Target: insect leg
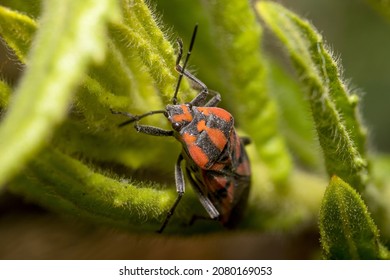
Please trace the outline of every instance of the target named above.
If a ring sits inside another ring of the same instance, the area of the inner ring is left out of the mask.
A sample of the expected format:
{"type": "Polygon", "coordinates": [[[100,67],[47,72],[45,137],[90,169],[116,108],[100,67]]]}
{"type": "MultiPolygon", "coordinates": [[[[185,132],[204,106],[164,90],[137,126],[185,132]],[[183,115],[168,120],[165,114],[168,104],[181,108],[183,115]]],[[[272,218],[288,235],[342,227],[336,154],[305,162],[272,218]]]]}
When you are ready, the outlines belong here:
{"type": "Polygon", "coordinates": [[[192,49],[194,45],[198,26],[196,25],[195,25],[190,44],[187,54],[184,61],[183,66],[184,67],[180,66],[180,62],[183,54],[183,44],[182,40],[179,39],[177,42],[179,47],[178,54],[176,62],[176,70],[180,73],[172,101],[173,104],[177,104],[177,96],[178,92],[181,82],[184,72],[190,56],[191,54],[192,49]]]}
{"type": "Polygon", "coordinates": [[[134,115],[130,113],[124,112],[115,111],[111,109],[111,113],[114,114],[120,114],[129,117],[129,120],[127,120],[119,124],[118,126],[121,127],[135,122],[134,127],[137,131],[146,134],[154,136],[173,136],[173,131],[169,130],[165,130],[157,127],[146,125],[142,125],[138,124],[138,121],[143,118],[151,115],[158,114],[164,114],[167,112],[163,110],[161,110],[151,111],[141,115],[134,115]]]}
{"type": "MultiPolygon", "coordinates": [[[[199,93],[189,104],[195,106],[202,106],[206,104],[206,100],[209,93],[207,86],[203,82],[186,70],[186,67],[193,48],[197,31],[197,25],[196,25],[193,32],[189,48],[182,67],[180,64],[180,62],[183,55],[183,43],[180,39],[177,41],[178,45],[178,55],[176,61],[176,70],[180,73],[172,101],[173,104],[177,104],[177,96],[178,92],[181,82],[183,76],[185,76],[201,88],[201,90],[199,93]]],[[[209,107],[214,106],[219,103],[220,99],[219,93],[214,92],[214,97],[207,104],[211,103],[209,107]]]]}
{"type": "Polygon", "coordinates": [[[167,215],[162,225],[158,231],[156,232],[161,233],[162,233],[169,221],[181,199],[185,191],[185,184],[183,172],[181,166],[181,161],[183,160],[183,156],[180,154],[177,160],[175,167],[175,178],[176,188],[178,195],[173,205],[167,214],[167,215]]]}
{"type": "Polygon", "coordinates": [[[204,208],[207,212],[212,220],[218,220],[220,216],[220,214],[219,212],[210,200],[201,190],[198,186],[198,185],[191,175],[190,171],[188,170],[187,169],[188,178],[190,181],[193,188],[196,192],[198,196],[199,200],[204,208]]]}
{"type": "Polygon", "coordinates": [[[177,64],[176,66],[176,70],[180,73],[188,78],[200,87],[201,89],[200,93],[190,102],[188,103],[194,106],[201,106],[205,104],[205,101],[209,93],[209,91],[206,85],[200,80],[192,74],[183,68],[181,65],[177,64]]]}
{"type": "Polygon", "coordinates": [[[220,216],[220,214],[211,201],[205,196],[202,193],[198,192],[198,197],[201,203],[209,215],[211,220],[218,220],[220,216]]]}
{"type": "Polygon", "coordinates": [[[138,132],[154,136],[173,136],[174,134],[175,133],[171,130],[167,130],[152,126],[146,125],[141,125],[137,123],[135,123],[134,127],[136,130],[138,132]]]}
{"type": "Polygon", "coordinates": [[[136,122],[145,117],[156,114],[166,114],[166,111],[164,110],[157,110],[148,112],[141,115],[134,115],[130,113],[126,112],[116,111],[112,109],[110,109],[111,113],[114,114],[118,114],[123,115],[129,117],[129,120],[127,120],[119,124],[118,126],[121,127],[131,123],[136,122]]]}
{"type": "Polygon", "coordinates": [[[213,95],[215,95],[203,106],[206,107],[216,107],[221,100],[221,97],[219,93],[215,91],[211,90],[209,90],[209,93],[213,95]]]}

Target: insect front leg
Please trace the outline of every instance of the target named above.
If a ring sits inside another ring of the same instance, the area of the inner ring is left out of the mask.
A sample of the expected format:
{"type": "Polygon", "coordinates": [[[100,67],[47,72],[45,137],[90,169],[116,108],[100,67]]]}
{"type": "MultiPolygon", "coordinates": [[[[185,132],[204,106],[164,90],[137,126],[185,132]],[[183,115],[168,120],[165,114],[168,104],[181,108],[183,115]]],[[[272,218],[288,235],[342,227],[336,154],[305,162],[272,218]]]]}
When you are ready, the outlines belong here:
{"type": "Polygon", "coordinates": [[[187,77],[201,89],[200,93],[192,100],[189,104],[193,106],[200,106],[213,107],[217,105],[221,99],[219,93],[212,91],[210,93],[214,95],[214,97],[206,103],[206,100],[208,96],[209,92],[207,87],[203,82],[186,70],[186,67],[194,44],[197,31],[197,24],[194,29],[189,48],[186,57],[184,61],[183,66],[180,64],[183,54],[183,43],[180,39],[177,41],[178,45],[178,53],[176,61],[176,65],[175,70],[180,73],[172,101],[173,104],[177,104],[177,96],[178,92],[181,82],[183,76],[187,77]]]}
{"type": "Polygon", "coordinates": [[[175,133],[171,130],[167,130],[152,126],[146,125],[141,125],[135,122],[134,127],[136,130],[138,132],[154,136],[173,136],[174,134],[175,133]]]}
{"type": "Polygon", "coordinates": [[[186,70],[179,64],[176,65],[176,70],[181,74],[187,77],[188,78],[201,88],[201,90],[199,94],[190,102],[188,103],[194,106],[202,106],[206,103],[206,99],[209,93],[209,91],[207,87],[203,82],[186,70]]]}
{"type": "Polygon", "coordinates": [[[209,90],[209,93],[213,95],[215,95],[203,106],[206,107],[216,107],[219,103],[221,101],[221,97],[219,93],[215,91],[211,90],[209,90]]]}
{"type": "Polygon", "coordinates": [[[219,93],[215,91],[211,90],[209,90],[205,84],[200,80],[185,69],[184,72],[182,66],[178,64],[177,66],[176,64],[176,70],[181,73],[192,81],[200,87],[201,89],[200,93],[190,102],[188,103],[194,106],[214,107],[221,101],[221,97],[219,93]],[[206,104],[206,100],[209,94],[212,94],[213,96],[206,104]]]}
{"type": "Polygon", "coordinates": [[[151,111],[141,115],[134,115],[130,113],[117,111],[111,109],[111,113],[114,114],[118,114],[123,115],[128,117],[129,119],[123,122],[117,126],[122,127],[129,124],[134,123],[134,128],[137,130],[135,131],[154,136],[173,136],[174,132],[170,130],[167,130],[152,126],[148,125],[141,125],[137,122],[145,117],[156,114],[166,114],[165,110],[161,110],[151,111]]]}
{"type": "Polygon", "coordinates": [[[169,221],[181,199],[185,191],[185,184],[183,172],[181,167],[181,163],[184,157],[180,154],[177,160],[175,167],[175,180],[177,193],[178,195],[174,203],[167,214],[167,215],[161,227],[157,232],[162,233],[169,221]]]}

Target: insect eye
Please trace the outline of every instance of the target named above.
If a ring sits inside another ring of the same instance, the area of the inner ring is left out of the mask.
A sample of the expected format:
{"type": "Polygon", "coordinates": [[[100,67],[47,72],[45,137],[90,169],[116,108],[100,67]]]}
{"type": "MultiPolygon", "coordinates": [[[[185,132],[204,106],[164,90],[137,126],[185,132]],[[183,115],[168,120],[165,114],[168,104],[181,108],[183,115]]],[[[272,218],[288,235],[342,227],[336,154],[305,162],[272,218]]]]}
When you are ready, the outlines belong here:
{"type": "Polygon", "coordinates": [[[179,130],[183,127],[183,123],[179,122],[174,122],[176,123],[172,123],[172,127],[176,130],[178,131],[179,130]]]}

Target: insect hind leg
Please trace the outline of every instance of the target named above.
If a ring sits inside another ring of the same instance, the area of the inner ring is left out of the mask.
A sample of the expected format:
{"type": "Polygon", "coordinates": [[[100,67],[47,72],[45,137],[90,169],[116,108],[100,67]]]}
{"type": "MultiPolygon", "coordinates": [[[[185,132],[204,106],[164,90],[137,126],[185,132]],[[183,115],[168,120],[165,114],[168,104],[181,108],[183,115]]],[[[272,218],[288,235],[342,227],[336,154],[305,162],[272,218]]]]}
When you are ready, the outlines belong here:
{"type": "Polygon", "coordinates": [[[200,202],[209,215],[209,219],[214,220],[219,220],[220,218],[220,214],[219,212],[207,196],[203,193],[202,192],[198,186],[198,185],[192,176],[191,172],[187,169],[186,171],[187,171],[188,178],[191,183],[191,185],[197,194],[200,202]]]}
{"type": "Polygon", "coordinates": [[[177,160],[175,167],[175,180],[177,192],[178,195],[174,203],[171,207],[167,214],[167,215],[163,223],[157,233],[162,233],[165,228],[167,225],[170,219],[174,213],[176,208],[185,192],[185,184],[183,172],[181,167],[181,163],[184,157],[180,154],[177,160]]]}

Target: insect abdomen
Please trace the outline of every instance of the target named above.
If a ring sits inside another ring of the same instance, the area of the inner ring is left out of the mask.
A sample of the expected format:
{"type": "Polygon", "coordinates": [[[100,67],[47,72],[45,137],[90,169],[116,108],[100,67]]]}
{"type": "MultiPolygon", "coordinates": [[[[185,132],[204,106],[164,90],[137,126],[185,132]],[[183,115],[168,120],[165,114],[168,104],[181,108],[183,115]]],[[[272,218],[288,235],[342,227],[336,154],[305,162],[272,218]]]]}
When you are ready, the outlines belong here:
{"type": "Polygon", "coordinates": [[[222,224],[228,227],[233,227],[239,222],[246,207],[250,186],[250,177],[251,173],[248,158],[242,143],[233,128],[227,142],[217,161],[207,168],[202,168],[188,158],[187,163],[187,171],[192,179],[190,180],[196,190],[209,199],[219,212],[219,219],[222,224]]]}

